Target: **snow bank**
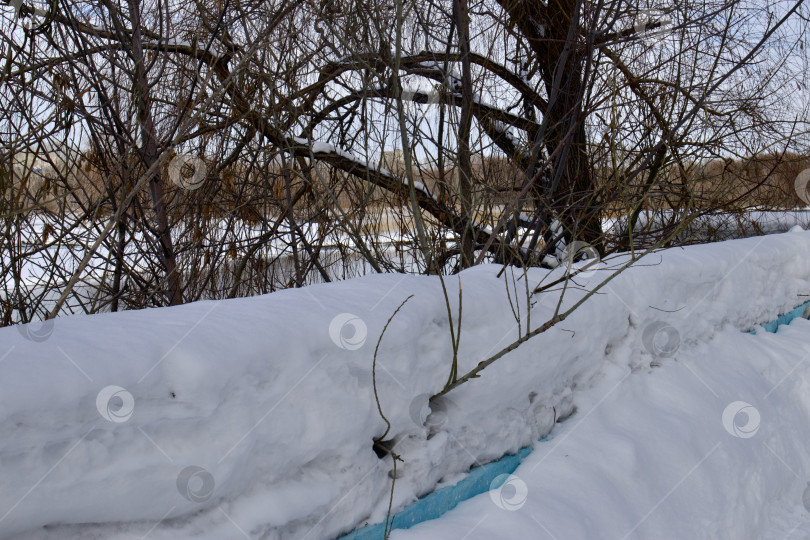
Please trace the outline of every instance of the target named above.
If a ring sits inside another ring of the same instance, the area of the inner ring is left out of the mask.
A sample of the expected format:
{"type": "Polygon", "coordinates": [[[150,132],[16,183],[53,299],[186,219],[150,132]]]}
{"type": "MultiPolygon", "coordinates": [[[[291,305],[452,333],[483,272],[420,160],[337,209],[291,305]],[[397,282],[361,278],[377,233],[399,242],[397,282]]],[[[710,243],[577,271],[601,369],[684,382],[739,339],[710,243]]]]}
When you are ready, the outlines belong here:
{"type": "Polygon", "coordinates": [[[676,360],[648,375],[629,375],[622,368],[606,374],[598,387],[577,395],[578,414],[556,427],[547,443],[539,444],[509,479],[512,491],[495,490],[476,497],[438,519],[392,535],[391,540],[443,540],[449,538],[488,540],[495,538],[572,539],[630,539],[673,538],[787,540],[810,539],[810,456],[807,451],[810,427],[810,322],[800,317],[774,334],[747,335],[730,328],[718,333],[710,342],[680,350],[676,360]]]}
{"type": "MultiPolygon", "coordinates": [[[[371,441],[387,432],[371,385],[374,347],[389,317],[406,297],[413,296],[391,323],[379,347],[376,375],[380,407],[391,425],[386,437],[400,456],[394,499],[395,509],[443,483],[453,483],[475,463],[483,463],[530,444],[550,432],[556,419],[573,413],[574,397],[614,372],[644,372],[669,357],[673,344],[687,352],[727,328],[748,329],[803,302],[810,287],[810,233],[792,233],[670,250],[651,255],[604,287],[570,318],[503,357],[474,380],[453,391],[427,416],[427,396],[440,390],[448,377],[453,350],[441,281],[435,277],[380,275],[250,298],[143,311],[61,318],[43,326],[0,329],[0,537],[99,538],[332,538],[359,525],[384,519],[391,487],[392,459],[375,455],[371,441]]],[[[524,334],[528,322],[525,277],[508,271],[498,279],[498,267],[481,266],[462,273],[460,374],[524,334]]],[[[571,305],[625,260],[619,257],[569,284],[562,305],[571,305]]],[[[531,328],[539,326],[555,312],[560,291],[531,298],[531,328]]],[[[561,277],[563,269],[530,271],[527,288],[561,277]]],[[[458,277],[445,278],[455,323],[458,319],[458,277]]]]}

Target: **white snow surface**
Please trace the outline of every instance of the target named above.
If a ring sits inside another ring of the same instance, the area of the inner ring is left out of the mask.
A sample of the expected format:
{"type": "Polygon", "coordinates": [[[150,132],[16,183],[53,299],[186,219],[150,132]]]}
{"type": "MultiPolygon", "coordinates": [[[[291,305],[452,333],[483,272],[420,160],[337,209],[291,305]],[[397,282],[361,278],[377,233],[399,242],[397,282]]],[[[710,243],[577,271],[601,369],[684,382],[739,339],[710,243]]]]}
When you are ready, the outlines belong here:
{"type": "MultiPolygon", "coordinates": [[[[778,529],[801,531],[802,494],[810,469],[810,380],[807,376],[808,322],[798,321],[775,337],[740,333],[804,303],[810,290],[810,232],[796,232],[667,250],[650,255],[606,285],[569,318],[512,351],[448,395],[437,412],[425,418],[427,396],[439,391],[448,377],[452,352],[448,317],[439,277],[379,275],[245,299],[201,302],[177,307],[56,319],[46,340],[25,339],[26,326],[0,330],[0,538],[310,538],[332,538],[361,524],[384,520],[391,486],[391,457],[377,458],[371,441],[387,432],[373,393],[372,370],[375,345],[392,312],[410,295],[414,295],[391,322],[378,350],[376,373],[380,407],[391,425],[386,437],[403,460],[398,464],[394,510],[433,489],[439,482],[452,483],[471,466],[536,443],[537,449],[515,473],[530,487],[526,504],[517,512],[501,511],[485,493],[439,520],[395,533],[394,538],[505,538],[551,534],[558,538],[647,537],[663,530],[659,537],[757,538],[778,529]],[[724,407],[735,400],[749,401],[762,413],[762,426],[754,438],[730,437],[719,420],[724,407]],[[644,331],[652,324],[668,324],[677,332],[679,346],[674,357],[654,357],[644,331]],[[112,384],[133,396],[131,417],[125,399],[98,400],[100,392],[112,384]],[[550,432],[550,442],[535,443],[550,432]]],[[[460,278],[462,298],[459,374],[518,338],[527,325],[526,288],[561,277],[564,268],[497,275],[500,266],[480,266],[444,280],[456,324],[460,278]]],[[[570,306],[627,259],[619,256],[569,283],[562,306],[570,306]]],[[[535,329],[553,315],[561,293],[557,290],[532,297],[530,326],[535,329]]]]}
{"type": "Polygon", "coordinates": [[[807,450],[810,431],[810,322],[800,317],[774,334],[747,335],[730,328],[694,347],[685,347],[661,368],[634,371],[615,363],[596,387],[575,397],[577,414],[555,428],[550,437],[530,454],[503,487],[475,497],[440,518],[391,535],[392,540],[463,538],[467,540],[489,540],[494,538],[571,539],[731,539],[797,540],[810,538],[810,457],[807,450]],[[738,412],[724,420],[725,411],[738,412]]]}

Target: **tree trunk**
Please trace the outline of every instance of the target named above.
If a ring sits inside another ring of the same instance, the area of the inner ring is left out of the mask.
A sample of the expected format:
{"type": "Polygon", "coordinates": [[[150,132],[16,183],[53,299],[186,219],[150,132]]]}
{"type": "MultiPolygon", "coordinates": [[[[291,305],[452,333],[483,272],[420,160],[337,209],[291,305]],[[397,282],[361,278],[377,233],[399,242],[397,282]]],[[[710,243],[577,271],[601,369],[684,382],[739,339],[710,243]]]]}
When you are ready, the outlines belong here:
{"type": "MultiPolygon", "coordinates": [[[[138,0],[129,0],[130,15],[132,19],[132,53],[135,64],[134,83],[135,100],[138,108],[138,123],[141,134],[141,158],[146,169],[153,167],[158,160],[159,154],[151,108],[150,92],[146,72],[140,25],[140,6],[138,0]]],[[[167,297],[170,305],[183,304],[179,275],[177,270],[167,213],[163,186],[160,171],[156,169],[149,181],[150,194],[158,225],[158,238],[161,250],[160,257],[166,271],[167,285],[167,297]]]]}
{"type": "Polygon", "coordinates": [[[462,215],[469,219],[465,224],[461,237],[460,268],[469,268],[473,263],[474,248],[472,227],[469,221],[473,216],[473,208],[472,193],[473,177],[471,161],[470,136],[472,121],[472,103],[473,99],[470,56],[469,26],[467,8],[467,0],[454,0],[454,13],[458,34],[459,46],[462,68],[462,78],[461,82],[462,100],[458,134],[458,149],[457,153],[458,161],[459,195],[462,215]]]}
{"type": "Polygon", "coordinates": [[[586,66],[585,47],[579,41],[581,32],[582,2],[578,0],[565,0],[560,2],[550,2],[548,8],[548,44],[541,59],[545,66],[545,81],[549,98],[546,124],[549,128],[546,147],[550,156],[557,153],[552,162],[551,186],[546,186],[545,192],[552,212],[563,225],[566,231],[566,239],[584,241],[603,252],[601,239],[602,233],[595,196],[594,176],[588,155],[583,106],[584,92],[584,73],[586,66]]]}
{"type": "MultiPolygon", "coordinates": [[[[517,2],[500,0],[500,4],[509,12],[516,30],[525,37],[541,73],[548,98],[547,104],[536,104],[541,110],[545,109],[544,119],[534,141],[533,155],[527,170],[528,177],[536,183],[533,190],[535,207],[541,222],[550,224],[553,217],[559,220],[565,229],[565,236],[568,241],[575,239],[587,242],[602,252],[603,248],[601,226],[593,174],[587,150],[587,138],[584,125],[585,117],[583,106],[584,80],[589,51],[585,43],[581,43],[582,27],[582,0],[561,0],[549,2],[547,6],[532,0],[517,2]],[[543,148],[550,159],[549,175],[537,174],[543,148]]],[[[550,238],[547,230],[546,241],[550,238]]]]}

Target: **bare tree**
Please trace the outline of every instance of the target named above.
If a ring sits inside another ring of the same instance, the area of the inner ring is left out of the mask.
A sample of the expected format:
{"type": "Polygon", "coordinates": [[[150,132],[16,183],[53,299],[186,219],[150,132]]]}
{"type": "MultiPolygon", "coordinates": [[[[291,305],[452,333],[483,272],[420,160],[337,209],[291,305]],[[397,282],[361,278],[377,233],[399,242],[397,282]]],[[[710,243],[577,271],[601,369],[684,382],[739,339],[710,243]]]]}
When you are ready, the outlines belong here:
{"type": "Polygon", "coordinates": [[[742,205],[772,177],[786,157],[808,155],[807,53],[803,43],[809,15],[802,1],[674,0],[670,2],[458,0],[359,0],[344,4],[273,1],[198,0],[186,6],[156,0],[10,3],[0,22],[5,59],[0,81],[3,160],[4,324],[71,311],[95,312],[251,294],[380,271],[446,273],[485,261],[519,265],[551,265],[579,245],[601,254],[652,245],[670,235],[672,243],[693,241],[671,233],[696,216],[742,205]],[[777,159],[770,167],[747,177],[751,188],[740,189],[743,172],[707,178],[708,162],[732,158],[749,170],[767,154],[777,159]],[[608,217],[618,225],[603,231],[608,217]]]}

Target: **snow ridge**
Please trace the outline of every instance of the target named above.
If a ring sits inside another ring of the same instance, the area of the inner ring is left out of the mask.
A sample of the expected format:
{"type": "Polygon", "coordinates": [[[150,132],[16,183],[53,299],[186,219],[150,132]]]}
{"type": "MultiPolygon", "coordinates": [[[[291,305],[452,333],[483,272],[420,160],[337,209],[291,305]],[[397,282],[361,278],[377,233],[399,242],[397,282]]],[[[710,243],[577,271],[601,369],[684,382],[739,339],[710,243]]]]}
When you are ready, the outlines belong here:
{"type": "MultiPolygon", "coordinates": [[[[427,414],[427,397],[440,391],[449,373],[452,348],[442,285],[437,277],[382,275],[247,298],[150,310],[56,319],[46,331],[28,326],[0,329],[0,464],[0,536],[34,538],[178,538],[228,538],[246,535],[256,538],[333,538],[364,523],[384,520],[391,486],[392,459],[375,455],[371,442],[387,430],[379,414],[372,384],[373,351],[388,318],[407,296],[414,295],[391,323],[379,346],[376,374],[379,405],[391,427],[387,438],[404,461],[398,464],[393,511],[481,464],[517,451],[549,433],[557,418],[571,414],[580,396],[609,372],[642,373],[670,359],[655,353],[644,333],[654,324],[667,324],[679,336],[681,352],[692,350],[727,327],[746,330],[793,308],[810,289],[810,233],[794,232],[658,252],[612,281],[570,318],[503,357],[474,380],[451,392],[427,414]],[[134,406],[124,415],[128,393],[134,406]]],[[[563,268],[497,275],[500,267],[480,266],[446,279],[454,324],[458,319],[458,280],[464,296],[458,373],[464,373],[526,332],[530,311],[533,329],[553,316],[560,291],[534,296],[529,304],[521,292],[562,276],[563,268]]],[[[570,306],[625,259],[618,257],[577,278],[566,291],[562,307],[570,306]]]]}

